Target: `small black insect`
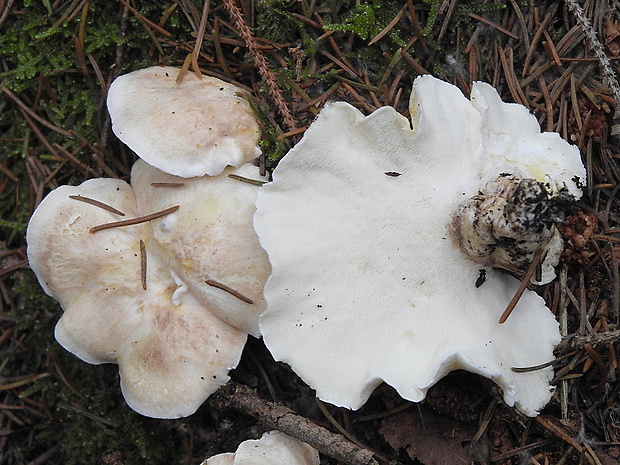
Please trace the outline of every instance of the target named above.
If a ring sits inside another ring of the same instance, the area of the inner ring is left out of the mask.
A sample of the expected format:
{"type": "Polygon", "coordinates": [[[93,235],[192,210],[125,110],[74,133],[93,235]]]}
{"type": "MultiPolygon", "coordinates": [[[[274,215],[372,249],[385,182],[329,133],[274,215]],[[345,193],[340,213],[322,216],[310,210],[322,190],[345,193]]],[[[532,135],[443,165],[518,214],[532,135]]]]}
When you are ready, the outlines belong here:
{"type": "Polygon", "coordinates": [[[479,271],[479,275],[475,283],[475,287],[478,288],[482,286],[486,280],[486,270],[484,269],[480,269],[479,271]]]}

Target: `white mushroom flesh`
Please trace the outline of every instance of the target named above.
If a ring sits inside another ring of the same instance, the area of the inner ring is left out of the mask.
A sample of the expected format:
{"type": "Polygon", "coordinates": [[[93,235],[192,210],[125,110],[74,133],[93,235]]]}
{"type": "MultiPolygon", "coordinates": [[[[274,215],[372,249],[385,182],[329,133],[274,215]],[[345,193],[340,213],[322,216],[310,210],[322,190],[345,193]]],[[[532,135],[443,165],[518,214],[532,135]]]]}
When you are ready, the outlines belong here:
{"type": "Polygon", "coordinates": [[[457,88],[427,75],[416,80],[411,101],[412,125],[392,108],[384,107],[367,117],[348,104],[338,102],[323,109],[302,140],[279,164],[270,183],[259,192],[254,224],[274,270],[264,290],[268,308],[261,318],[261,329],[267,346],[277,360],[287,362],[328,403],[358,409],[382,380],[394,387],[406,400],[421,401],[428,389],[449,371],[461,368],[492,379],[503,389],[505,402],[534,417],[551,397],[552,368],[517,374],[510,367],[534,366],[553,360],[553,346],[560,341],[558,324],[540,296],[526,290],[508,321],[500,326],[497,320],[519,287],[519,281],[467,258],[452,238],[453,219],[461,204],[476,196],[486,183],[507,171],[543,183],[550,196],[562,190],[578,198],[585,173],[577,150],[554,134],[541,134],[536,119],[521,106],[503,103],[490,85],[474,83],[471,103],[457,88]],[[487,282],[480,283],[484,271],[487,282]]]}

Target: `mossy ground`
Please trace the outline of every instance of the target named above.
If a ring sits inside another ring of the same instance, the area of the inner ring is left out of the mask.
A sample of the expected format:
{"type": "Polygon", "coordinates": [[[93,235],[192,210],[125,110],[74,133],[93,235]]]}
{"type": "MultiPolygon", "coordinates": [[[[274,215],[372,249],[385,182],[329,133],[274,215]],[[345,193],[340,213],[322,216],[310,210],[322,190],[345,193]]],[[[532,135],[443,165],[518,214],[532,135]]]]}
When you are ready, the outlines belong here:
{"type": "MultiPolygon", "coordinates": [[[[239,441],[261,433],[254,420],[221,409],[210,400],[188,420],[164,421],[144,418],[127,409],[119,390],[116,366],[88,366],[59,347],[53,338],[53,328],[61,313],[60,307],[43,293],[27,265],[24,234],[29,217],[41,198],[58,185],[79,183],[98,176],[126,178],[135,156],[112,135],[105,106],[106,88],[117,75],[155,64],[180,66],[193,49],[204,6],[200,0],[76,1],[28,1],[0,2],[0,291],[0,465],[25,463],[76,464],[86,463],[129,464],[198,463],[206,455],[232,449],[239,441]]],[[[250,90],[264,129],[262,145],[270,169],[300,137],[322,106],[331,99],[347,100],[367,113],[382,105],[392,105],[406,115],[413,78],[426,71],[456,84],[467,94],[473,80],[489,81],[507,100],[526,104],[547,128],[580,145],[589,169],[589,186],[580,209],[607,218],[598,235],[618,227],[616,188],[619,176],[617,144],[607,138],[615,101],[599,75],[597,61],[579,61],[572,58],[590,58],[588,46],[566,7],[550,2],[439,1],[265,0],[238,2],[254,31],[299,131],[282,124],[282,115],[221,0],[211,2],[199,63],[203,72],[239,83],[250,90]]],[[[618,420],[617,345],[582,348],[574,357],[579,372],[566,373],[571,395],[569,415],[563,418],[556,398],[542,418],[590,445],[604,462],[620,439],[618,420]]],[[[618,278],[615,239],[590,239],[595,258],[567,263],[568,285],[578,301],[570,303],[569,331],[577,331],[584,314],[596,332],[613,330],[618,322],[618,278]]],[[[520,463],[519,447],[537,440],[542,444],[527,454],[542,463],[599,463],[558,435],[543,431],[539,425],[517,421],[500,407],[485,432],[486,445],[470,443],[472,454],[482,464],[503,453],[507,456],[498,463],[520,463]]],[[[324,422],[309,392],[287,368],[273,362],[259,341],[251,341],[234,378],[258,389],[267,398],[275,383],[279,398],[310,418],[324,422]]],[[[357,415],[333,408],[332,415],[360,439],[390,458],[417,464],[403,451],[392,450],[377,432],[380,420],[354,422],[356,418],[395,406],[397,396],[385,388],[357,415]]],[[[429,405],[440,411],[445,399],[454,399],[457,411],[443,411],[457,423],[472,416],[477,419],[488,398],[487,391],[471,402],[472,385],[456,377],[429,394],[429,405]]],[[[612,3],[594,2],[586,12],[599,36],[605,39],[605,10],[615,20],[612,3]]],[[[551,305],[557,304],[557,285],[539,290],[551,305]]]]}

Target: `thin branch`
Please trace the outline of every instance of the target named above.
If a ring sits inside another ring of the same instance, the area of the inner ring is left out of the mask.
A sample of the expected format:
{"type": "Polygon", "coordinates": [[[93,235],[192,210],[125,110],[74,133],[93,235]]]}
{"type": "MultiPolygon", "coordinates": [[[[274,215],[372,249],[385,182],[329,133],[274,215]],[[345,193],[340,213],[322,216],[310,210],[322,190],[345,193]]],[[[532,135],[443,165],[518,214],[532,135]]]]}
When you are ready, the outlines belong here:
{"type": "MultiPolygon", "coordinates": [[[[585,34],[588,41],[601,67],[605,84],[609,86],[616,101],[616,110],[614,116],[616,119],[620,117],[620,86],[617,79],[615,71],[611,68],[611,62],[606,53],[602,44],[598,38],[589,20],[585,15],[583,10],[579,3],[575,0],[566,0],[567,6],[576,19],[579,25],[585,34]]],[[[620,135],[620,125],[617,125],[612,132],[616,135],[620,135]]]]}
{"type": "Polygon", "coordinates": [[[218,391],[217,398],[222,402],[224,407],[228,407],[255,418],[264,425],[278,430],[310,445],[320,452],[348,465],[378,465],[371,452],[352,443],[341,435],[333,433],[302,416],[280,403],[266,401],[260,397],[253,391],[245,386],[233,383],[229,383],[218,391]]]}
{"type": "Polygon", "coordinates": [[[560,353],[584,348],[588,344],[595,348],[601,346],[620,342],[620,330],[614,330],[605,332],[583,335],[572,335],[565,338],[556,348],[556,353],[560,353]]]}

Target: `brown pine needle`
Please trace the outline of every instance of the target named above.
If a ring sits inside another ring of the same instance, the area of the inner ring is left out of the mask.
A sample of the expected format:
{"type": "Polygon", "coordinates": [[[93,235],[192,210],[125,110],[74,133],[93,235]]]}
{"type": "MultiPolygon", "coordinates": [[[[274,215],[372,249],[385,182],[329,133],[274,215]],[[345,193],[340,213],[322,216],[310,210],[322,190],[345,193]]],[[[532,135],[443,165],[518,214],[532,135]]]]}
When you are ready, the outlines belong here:
{"type": "Polygon", "coordinates": [[[56,126],[44,119],[39,116],[16,96],[13,92],[6,87],[2,86],[0,89],[5,93],[25,112],[32,118],[39,122],[41,124],[58,133],[68,137],[72,137],[72,133],[56,126]]]}
{"type": "Polygon", "coordinates": [[[250,184],[257,185],[261,186],[267,183],[267,181],[258,180],[245,177],[235,174],[228,174],[228,177],[232,179],[250,184]]]}
{"type": "Polygon", "coordinates": [[[290,131],[283,133],[278,136],[277,136],[276,140],[281,140],[297,135],[302,134],[309,128],[306,126],[295,129],[296,130],[290,131]]]}
{"type": "Polygon", "coordinates": [[[42,373],[25,377],[16,381],[9,383],[4,384],[0,384],[0,391],[11,390],[25,385],[44,378],[50,376],[50,373],[42,373]]]}
{"type": "Polygon", "coordinates": [[[176,211],[180,206],[176,205],[167,209],[147,215],[121,221],[103,224],[90,228],[90,233],[94,233],[103,230],[119,227],[134,225],[154,220],[160,218],[176,211]]]}
{"type": "Polygon", "coordinates": [[[539,264],[542,255],[543,249],[539,249],[536,253],[517,291],[512,299],[509,303],[505,310],[500,317],[498,321],[499,324],[503,324],[508,318],[518,303],[535,271],[539,264]]]}
{"type": "Polygon", "coordinates": [[[176,84],[180,84],[187,73],[189,69],[190,63],[191,65],[192,54],[188,54],[185,58],[182,66],[175,80],[176,84]]]}
{"type": "Polygon", "coordinates": [[[152,188],[153,187],[174,188],[183,187],[185,184],[181,182],[155,182],[151,183],[152,188]]]}
{"type": "Polygon", "coordinates": [[[555,436],[562,440],[573,447],[579,452],[583,451],[582,450],[582,446],[573,439],[562,427],[557,425],[551,421],[538,416],[534,420],[544,428],[555,436]]]}
{"type": "Polygon", "coordinates": [[[141,271],[141,279],[143,291],[147,289],[147,280],[146,282],[147,274],[147,257],[145,245],[144,241],[141,239],[139,243],[140,247],[141,271]]]}
{"type": "Polygon", "coordinates": [[[508,30],[486,18],[481,16],[474,13],[469,13],[468,16],[485,24],[494,28],[499,31],[516,40],[520,38],[508,30]]]}
{"type": "Polygon", "coordinates": [[[205,283],[210,286],[215,287],[224,291],[245,302],[249,304],[254,304],[253,300],[250,299],[237,291],[226,285],[213,280],[206,280],[205,283]]]}
{"type": "Polygon", "coordinates": [[[195,74],[200,81],[203,77],[198,63],[198,58],[200,55],[201,49],[204,42],[204,38],[210,9],[210,2],[205,0],[203,7],[200,22],[197,33],[195,45],[192,55],[192,67],[195,74]]]}
{"type": "Polygon", "coordinates": [[[128,0],[120,0],[121,3],[132,13],[141,21],[142,21],[150,27],[154,29],[161,34],[167,37],[172,37],[173,34],[157,24],[153,22],[144,16],[137,10],[129,4],[128,0]]]}
{"type": "Polygon", "coordinates": [[[527,367],[511,367],[511,371],[515,372],[516,373],[525,373],[529,372],[538,371],[553,365],[556,363],[557,359],[555,359],[548,362],[541,364],[533,366],[527,367]]]}
{"type": "MultiPolygon", "coordinates": [[[[323,402],[317,397],[315,400],[320,410],[325,417],[329,422],[337,431],[354,444],[359,447],[363,450],[371,450],[371,449],[360,441],[343,426],[332,416],[323,402]]],[[[380,459],[385,462],[387,462],[387,459],[376,451],[372,450],[374,456],[380,459]]]]}
{"type": "Polygon", "coordinates": [[[527,367],[511,367],[511,371],[518,373],[523,373],[541,370],[541,369],[558,364],[561,361],[569,357],[573,356],[579,351],[574,350],[570,352],[554,359],[548,362],[533,366],[527,367]]]}
{"type": "Polygon", "coordinates": [[[395,25],[399,22],[403,15],[407,7],[406,4],[386,27],[375,36],[368,44],[369,46],[372,45],[380,40],[392,30],[395,25]]]}
{"type": "Polygon", "coordinates": [[[125,214],[119,210],[111,206],[97,200],[79,195],[70,195],[69,198],[83,202],[88,204],[93,205],[120,216],[125,216],[125,214]]]}

